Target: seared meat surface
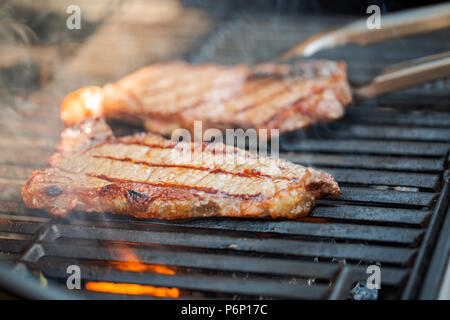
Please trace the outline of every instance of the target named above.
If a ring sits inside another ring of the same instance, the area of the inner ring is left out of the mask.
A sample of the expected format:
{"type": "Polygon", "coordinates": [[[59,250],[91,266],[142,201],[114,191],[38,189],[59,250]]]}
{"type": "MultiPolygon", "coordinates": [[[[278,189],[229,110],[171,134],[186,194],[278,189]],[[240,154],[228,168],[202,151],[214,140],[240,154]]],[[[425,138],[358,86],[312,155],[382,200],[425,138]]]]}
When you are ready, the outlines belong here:
{"type": "Polygon", "coordinates": [[[85,118],[101,116],[142,124],[150,131],[169,136],[176,128],[186,128],[192,131],[194,120],[202,121],[204,128],[216,128],[220,129],[233,128],[278,129],[280,133],[305,127],[314,123],[334,120],[343,116],[345,107],[353,100],[347,80],[345,63],[323,60],[308,61],[288,65],[268,63],[255,66],[240,65],[228,67],[210,63],[195,65],[179,62],[162,63],[143,68],[117,82],[100,87],[86,87],[69,94],[61,104],[61,117],[66,125],[74,125],[85,118]]]}
{"type": "Polygon", "coordinates": [[[144,133],[119,138],[114,136],[103,119],[88,119],[64,131],[56,151],[49,159],[50,167],[34,172],[21,191],[26,207],[47,209],[52,215],[63,215],[72,209],[93,212],[110,212],[130,215],[141,218],[152,218],[173,219],[216,216],[247,217],[297,218],[307,215],[312,209],[316,198],[339,193],[338,185],[329,174],[281,160],[259,156],[231,146],[226,146],[221,143],[175,142],[154,134],[144,133]]]}

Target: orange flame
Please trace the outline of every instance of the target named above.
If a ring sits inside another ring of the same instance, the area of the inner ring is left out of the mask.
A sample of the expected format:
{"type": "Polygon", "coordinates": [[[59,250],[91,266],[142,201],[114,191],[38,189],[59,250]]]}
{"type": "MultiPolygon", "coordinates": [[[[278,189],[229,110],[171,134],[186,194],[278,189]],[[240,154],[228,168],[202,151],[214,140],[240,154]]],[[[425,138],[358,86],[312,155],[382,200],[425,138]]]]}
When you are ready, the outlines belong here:
{"type": "MultiPolygon", "coordinates": [[[[91,281],[86,283],[85,288],[91,291],[135,295],[149,295],[159,297],[179,298],[179,288],[158,287],[147,285],[143,285],[128,283],[98,282],[91,281]]],[[[121,245],[107,248],[110,250],[111,256],[119,256],[121,261],[114,261],[108,262],[108,265],[123,271],[140,272],[151,272],[169,275],[174,275],[175,271],[171,268],[162,265],[152,264],[143,264],[132,249],[124,245],[121,245]]]]}
{"type": "Polygon", "coordinates": [[[158,297],[162,297],[179,298],[179,288],[157,287],[148,285],[144,285],[125,283],[98,282],[87,282],[85,286],[87,290],[99,292],[104,292],[120,294],[137,295],[149,295],[158,297]]]}
{"type": "Polygon", "coordinates": [[[117,268],[117,269],[125,271],[140,272],[148,271],[157,273],[161,274],[174,275],[175,271],[165,266],[161,265],[157,265],[145,264],[137,262],[111,262],[111,265],[117,268]]]}
{"type": "Polygon", "coordinates": [[[163,265],[146,264],[142,263],[133,251],[129,248],[122,246],[116,248],[119,250],[119,254],[124,261],[110,262],[110,264],[120,270],[127,271],[138,272],[142,272],[146,271],[153,272],[161,274],[174,275],[175,271],[172,269],[163,265]]]}

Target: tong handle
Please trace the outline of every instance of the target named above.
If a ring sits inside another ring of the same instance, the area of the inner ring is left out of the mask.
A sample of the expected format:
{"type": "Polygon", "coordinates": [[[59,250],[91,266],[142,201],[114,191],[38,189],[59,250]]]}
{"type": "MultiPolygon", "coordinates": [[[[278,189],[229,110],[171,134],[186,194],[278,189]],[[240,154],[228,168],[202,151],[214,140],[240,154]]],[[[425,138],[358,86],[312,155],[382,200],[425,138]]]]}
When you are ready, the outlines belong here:
{"type": "Polygon", "coordinates": [[[445,78],[450,76],[450,51],[439,54],[425,57],[413,60],[389,67],[381,74],[377,76],[368,84],[355,89],[354,90],[354,95],[359,98],[367,98],[383,94],[430,81],[445,78]]]}
{"type": "Polygon", "coordinates": [[[323,49],[330,48],[347,44],[358,44],[363,45],[377,42],[400,36],[417,34],[445,28],[450,26],[450,1],[446,3],[401,11],[395,13],[381,14],[381,29],[368,29],[366,18],[358,20],[339,29],[324,32],[314,35],[288,51],[279,58],[284,61],[296,56],[310,56],[323,49]]]}

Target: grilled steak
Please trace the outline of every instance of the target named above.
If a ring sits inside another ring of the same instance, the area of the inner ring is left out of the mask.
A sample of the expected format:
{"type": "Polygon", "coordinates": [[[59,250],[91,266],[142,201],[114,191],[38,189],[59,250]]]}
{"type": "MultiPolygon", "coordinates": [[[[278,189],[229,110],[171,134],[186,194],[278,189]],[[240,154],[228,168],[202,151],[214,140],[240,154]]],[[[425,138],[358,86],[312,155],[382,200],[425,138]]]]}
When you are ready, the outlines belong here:
{"type": "Polygon", "coordinates": [[[146,133],[123,137],[115,137],[102,119],[88,119],[64,131],[56,152],[48,159],[51,166],[33,173],[22,190],[22,197],[27,207],[47,209],[52,215],[63,215],[72,209],[93,212],[110,212],[130,215],[141,218],[157,218],[172,219],[214,216],[292,218],[306,216],[311,210],[317,197],[339,194],[338,185],[329,174],[281,160],[261,156],[221,143],[175,142],[154,134],[146,133]]]}
{"type": "Polygon", "coordinates": [[[344,107],[352,101],[351,92],[346,77],[346,65],[342,62],[317,60],[315,61],[300,61],[293,65],[287,65],[267,63],[252,68],[245,65],[240,65],[229,67],[213,64],[190,65],[182,62],[175,62],[151,65],[136,72],[115,83],[108,84],[103,87],[86,87],[69,94],[61,104],[61,117],[66,125],[72,125],[88,117],[103,116],[143,124],[147,130],[169,136],[175,128],[186,128],[192,131],[194,120],[201,120],[204,128],[216,128],[221,129],[232,128],[279,129],[281,133],[305,127],[314,123],[336,119],[344,115],[344,107]]]}

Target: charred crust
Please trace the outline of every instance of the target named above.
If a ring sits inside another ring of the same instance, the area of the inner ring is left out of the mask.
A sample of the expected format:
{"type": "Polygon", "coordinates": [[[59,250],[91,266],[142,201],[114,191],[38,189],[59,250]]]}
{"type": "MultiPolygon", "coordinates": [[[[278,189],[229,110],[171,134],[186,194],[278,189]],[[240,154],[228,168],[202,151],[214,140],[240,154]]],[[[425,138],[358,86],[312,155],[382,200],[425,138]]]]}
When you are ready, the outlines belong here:
{"type": "Polygon", "coordinates": [[[56,186],[52,185],[53,186],[46,186],[45,189],[44,188],[46,194],[50,196],[56,196],[60,195],[63,191],[64,190],[56,186]]]}
{"type": "Polygon", "coordinates": [[[98,194],[98,196],[103,197],[107,199],[113,199],[123,194],[123,190],[119,185],[112,183],[114,184],[109,184],[104,186],[104,187],[99,188],[97,192],[98,194]]]}
{"type": "Polygon", "coordinates": [[[131,189],[133,190],[126,190],[125,195],[128,200],[131,204],[143,204],[148,200],[151,198],[147,195],[138,191],[131,189]]]}

